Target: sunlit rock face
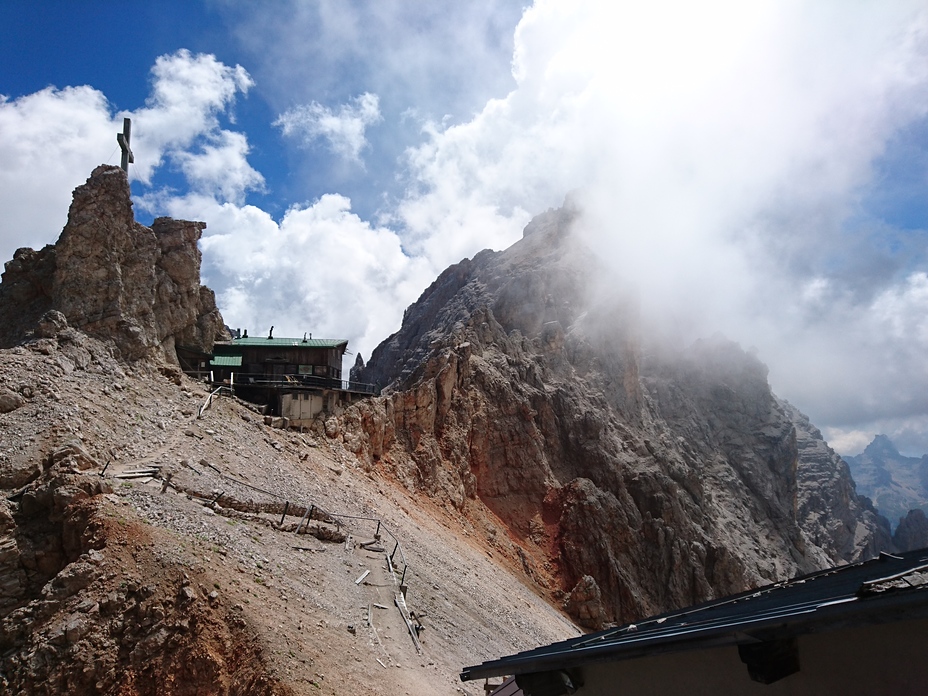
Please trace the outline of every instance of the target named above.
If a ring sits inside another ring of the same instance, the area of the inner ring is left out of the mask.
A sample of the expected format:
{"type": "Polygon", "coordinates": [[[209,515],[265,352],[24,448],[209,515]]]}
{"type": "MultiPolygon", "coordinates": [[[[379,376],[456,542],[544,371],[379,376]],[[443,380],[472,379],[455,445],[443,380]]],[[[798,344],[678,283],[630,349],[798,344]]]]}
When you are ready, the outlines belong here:
{"type": "Polygon", "coordinates": [[[97,166],[85,184],[75,189],[67,222],[57,243],[39,251],[20,249],[6,265],[0,292],[0,346],[7,347],[27,338],[44,337],[40,319],[51,309],[60,312],[69,327],[112,342],[120,357],[129,360],[149,359],[176,364],[175,342],[207,351],[225,331],[212,291],[200,285],[200,253],[196,245],[206,224],[158,217],[149,228],[134,221],[128,179],[119,167],[97,166]]]}
{"type": "Polygon", "coordinates": [[[357,405],[344,416],[346,441],[366,466],[390,471],[406,485],[456,509],[489,547],[504,555],[588,626],[627,621],[874,553],[888,538],[875,513],[856,496],[846,468],[799,412],[771,394],[764,364],[718,335],[681,349],[662,345],[649,334],[634,295],[609,273],[582,240],[583,216],[569,204],[534,218],[520,242],[502,252],[485,251],[446,270],[405,313],[402,328],[376,349],[359,377],[384,387],[384,396],[357,405]]]}

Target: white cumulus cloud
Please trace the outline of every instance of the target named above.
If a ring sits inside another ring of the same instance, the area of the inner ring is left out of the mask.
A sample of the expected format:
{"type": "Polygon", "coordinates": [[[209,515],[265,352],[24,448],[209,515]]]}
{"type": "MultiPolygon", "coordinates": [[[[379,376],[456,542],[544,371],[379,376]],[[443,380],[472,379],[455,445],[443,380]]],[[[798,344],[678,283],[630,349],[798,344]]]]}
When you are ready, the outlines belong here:
{"type": "Polygon", "coordinates": [[[84,181],[91,170],[112,155],[117,147],[115,137],[122,124],[111,117],[109,105],[103,93],[88,86],[59,88],[51,87],[14,99],[0,97],[0,226],[0,255],[3,261],[10,259],[17,248],[24,246],[39,248],[56,240],[66,220],[72,190],[84,181]]]}
{"type": "Polygon", "coordinates": [[[332,152],[349,161],[360,163],[362,150],[369,145],[365,135],[366,129],[382,120],[378,95],[366,92],[352,99],[350,103],[340,105],[335,111],[314,101],[310,104],[292,108],[280,115],[274,125],[279,126],[285,136],[297,137],[305,144],[309,145],[320,139],[326,141],[332,152]]]}
{"type": "MultiPolygon", "coordinates": [[[[122,130],[123,115],[133,118],[131,145],[137,162],[130,169],[130,177],[147,185],[166,159],[178,163],[193,190],[240,203],[246,191],[263,187],[263,177],[247,163],[248,145],[245,135],[221,128],[218,116],[230,110],[237,94],[247,92],[253,82],[242,66],[228,67],[213,56],[180,51],[159,57],[152,69],[152,90],[143,108],[116,113],[104,94],[88,86],[58,88],[52,87],[13,99],[0,97],[0,254],[6,261],[19,246],[40,247],[55,241],[66,221],[72,190],[83,182],[95,166],[105,162],[119,163],[116,133],[122,130]]],[[[165,192],[149,191],[148,200],[162,199],[165,192]]]]}
{"type": "Polygon", "coordinates": [[[243,133],[218,129],[204,136],[204,144],[196,151],[183,150],[173,153],[173,157],[178,163],[192,189],[211,196],[217,199],[240,204],[244,203],[245,193],[250,190],[264,190],[264,177],[250,166],[247,160],[249,149],[247,138],[243,133]]]}
{"type": "Polygon", "coordinates": [[[305,331],[319,336],[349,338],[352,350],[364,352],[366,358],[382,339],[397,329],[404,309],[440,272],[425,259],[406,256],[395,231],[369,223],[351,212],[349,199],[337,194],[327,194],[310,204],[291,207],[278,222],[259,207],[217,203],[214,199],[196,195],[172,199],[168,205],[171,216],[209,220],[207,234],[202,240],[204,281],[215,290],[226,323],[236,328],[248,328],[250,335],[259,335],[274,324],[276,335],[302,336],[305,331]]]}
{"type": "Polygon", "coordinates": [[[133,118],[133,148],[137,165],[130,169],[132,176],[148,184],[154,172],[163,165],[165,158],[176,161],[187,176],[190,184],[195,190],[212,193],[228,200],[241,201],[246,190],[263,187],[263,177],[247,163],[248,144],[245,135],[220,128],[219,115],[231,109],[238,93],[246,94],[254,83],[242,66],[229,67],[209,54],[193,54],[184,48],[173,54],[160,56],[152,69],[152,91],[144,107],[126,114],[133,118]]]}

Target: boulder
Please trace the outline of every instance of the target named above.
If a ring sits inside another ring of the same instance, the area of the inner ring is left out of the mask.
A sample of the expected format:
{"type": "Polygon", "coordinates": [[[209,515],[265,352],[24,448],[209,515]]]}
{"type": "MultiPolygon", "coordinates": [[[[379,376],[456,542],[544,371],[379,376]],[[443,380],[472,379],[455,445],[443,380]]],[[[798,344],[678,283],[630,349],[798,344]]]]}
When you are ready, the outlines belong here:
{"type": "Polygon", "coordinates": [[[0,392],[0,413],[8,413],[22,407],[25,403],[25,399],[18,393],[3,388],[0,392]]]}
{"type": "Polygon", "coordinates": [[[569,594],[565,604],[566,611],[583,627],[599,631],[605,626],[606,614],[602,600],[602,596],[599,587],[594,579],[588,575],[584,575],[569,594]]]}
{"type": "Polygon", "coordinates": [[[52,309],[48,311],[39,319],[35,331],[35,335],[41,338],[56,338],[58,334],[68,328],[66,317],[60,311],[52,309]]]}

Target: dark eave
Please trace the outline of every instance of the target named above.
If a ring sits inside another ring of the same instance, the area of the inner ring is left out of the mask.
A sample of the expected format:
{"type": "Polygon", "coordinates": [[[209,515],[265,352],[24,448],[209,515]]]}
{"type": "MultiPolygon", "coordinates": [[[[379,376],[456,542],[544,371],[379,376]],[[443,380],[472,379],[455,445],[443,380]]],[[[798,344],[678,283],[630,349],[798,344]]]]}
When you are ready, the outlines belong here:
{"type": "Polygon", "coordinates": [[[896,556],[882,555],[879,559],[822,571],[686,609],[650,618],[634,624],[564,641],[463,669],[461,676],[462,681],[498,676],[568,669],[599,661],[618,661],[659,654],[757,642],[796,636],[810,632],[928,617],[928,548],[896,556]]]}

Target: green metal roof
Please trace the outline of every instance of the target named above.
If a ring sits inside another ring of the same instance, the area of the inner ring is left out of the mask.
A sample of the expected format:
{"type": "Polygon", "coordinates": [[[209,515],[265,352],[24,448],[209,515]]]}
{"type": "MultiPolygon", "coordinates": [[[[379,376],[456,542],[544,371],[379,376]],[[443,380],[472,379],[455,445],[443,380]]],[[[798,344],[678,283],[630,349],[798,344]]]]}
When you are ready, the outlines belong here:
{"type": "Polygon", "coordinates": [[[286,347],[321,348],[335,348],[346,346],[349,340],[345,339],[316,339],[310,338],[305,340],[301,338],[269,338],[249,337],[247,338],[232,339],[231,343],[220,344],[216,344],[216,348],[228,346],[263,346],[286,347]]]}
{"type": "Polygon", "coordinates": [[[242,364],[242,355],[218,355],[212,358],[209,365],[217,367],[240,367],[242,364]]]}

